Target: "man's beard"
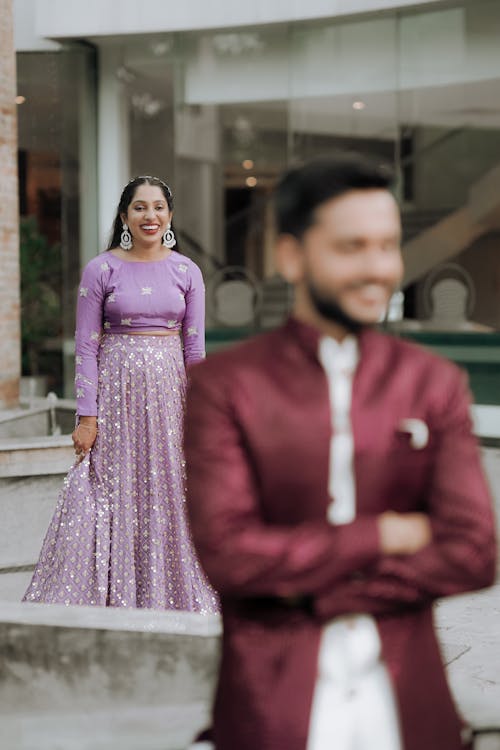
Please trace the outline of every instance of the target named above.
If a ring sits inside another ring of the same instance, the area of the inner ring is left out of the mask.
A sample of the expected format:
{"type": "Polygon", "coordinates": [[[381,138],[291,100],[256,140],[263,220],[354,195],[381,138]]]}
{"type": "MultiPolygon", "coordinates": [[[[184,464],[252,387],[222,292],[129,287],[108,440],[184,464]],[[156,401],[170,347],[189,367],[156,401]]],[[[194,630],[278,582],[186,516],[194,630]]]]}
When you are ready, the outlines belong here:
{"type": "Polygon", "coordinates": [[[351,333],[355,334],[360,332],[367,325],[353,318],[341,308],[333,296],[327,296],[316,287],[310,279],[306,282],[310,299],[317,313],[324,318],[341,326],[351,333]]]}

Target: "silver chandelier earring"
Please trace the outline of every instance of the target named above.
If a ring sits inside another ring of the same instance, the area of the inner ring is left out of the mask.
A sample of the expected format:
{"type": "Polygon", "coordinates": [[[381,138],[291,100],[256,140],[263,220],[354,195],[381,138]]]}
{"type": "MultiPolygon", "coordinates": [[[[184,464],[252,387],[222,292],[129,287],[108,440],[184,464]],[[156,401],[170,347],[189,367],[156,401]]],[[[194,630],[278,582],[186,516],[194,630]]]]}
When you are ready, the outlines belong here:
{"type": "Polygon", "coordinates": [[[169,222],[167,229],[163,235],[162,241],[162,245],[170,249],[176,245],[176,240],[174,232],[171,228],[171,224],[169,222]]]}
{"type": "Polygon", "coordinates": [[[127,251],[131,249],[133,245],[132,237],[127,224],[123,223],[123,228],[120,238],[120,246],[123,250],[127,251]]]}

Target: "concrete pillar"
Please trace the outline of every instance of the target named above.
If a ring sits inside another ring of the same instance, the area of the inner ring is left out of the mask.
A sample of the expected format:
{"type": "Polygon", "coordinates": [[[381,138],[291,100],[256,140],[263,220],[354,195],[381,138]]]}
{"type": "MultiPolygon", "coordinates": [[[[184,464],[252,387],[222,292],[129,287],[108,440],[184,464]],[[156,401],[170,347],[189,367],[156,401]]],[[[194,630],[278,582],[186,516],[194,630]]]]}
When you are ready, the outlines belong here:
{"type": "Polygon", "coordinates": [[[15,57],[13,38],[13,15],[12,0],[0,0],[0,270],[0,359],[2,363],[0,370],[0,407],[11,407],[18,404],[20,371],[20,305],[19,232],[17,149],[16,80],[15,57]]]}
{"type": "MultiPolygon", "coordinates": [[[[80,264],[81,268],[97,254],[102,248],[99,241],[98,214],[97,139],[97,94],[95,81],[94,62],[91,53],[78,55],[79,101],[79,118],[80,122],[78,134],[79,142],[79,184],[80,236],[80,264]]],[[[117,203],[119,196],[112,196],[117,203]]],[[[112,217],[107,221],[111,224],[112,217]]]]}
{"type": "Polygon", "coordinates": [[[102,46],[99,53],[98,106],[99,117],[98,122],[98,221],[100,249],[104,249],[109,236],[117,205],[124,186],[131,177],[129,167],[130,162],[129,117],[128,101],[117,73],[123,65],[121,48],[102,46]]]}
{"type": "MultiPolygon", "coordinates": [[[[182,228],[215,260],[224,262],[223,229],[223,195],[220,142],[220,127],[218,106],[204,106],[196,110],[178,107],[175,118],[175,165],[174,196],[176,204],[176,218],[177,226],[182,228]]],[[[208,272],[213,269],[209,265],[202,270],[208,272]]]]}

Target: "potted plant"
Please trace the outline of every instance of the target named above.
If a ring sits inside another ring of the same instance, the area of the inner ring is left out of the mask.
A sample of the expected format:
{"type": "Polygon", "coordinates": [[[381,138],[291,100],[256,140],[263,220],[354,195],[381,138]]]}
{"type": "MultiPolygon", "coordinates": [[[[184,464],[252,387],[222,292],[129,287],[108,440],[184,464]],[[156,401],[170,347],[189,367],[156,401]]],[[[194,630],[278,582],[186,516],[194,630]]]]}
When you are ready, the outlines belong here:
{"type": "Polygon", "coordinates": [[[62,325],[61,306],[62,271],[61,248],[59,244],[51,245],[45,236],[40,233],[35,217],[22,217],[20,224],[21,319],[22,369],[23,379],[29,379],[23,390],[29,395],[45,395],[48,385],[52,390],[58,365],[54,360],[54,352],[50,352],[50,343],[61,339],[62,325]]]}

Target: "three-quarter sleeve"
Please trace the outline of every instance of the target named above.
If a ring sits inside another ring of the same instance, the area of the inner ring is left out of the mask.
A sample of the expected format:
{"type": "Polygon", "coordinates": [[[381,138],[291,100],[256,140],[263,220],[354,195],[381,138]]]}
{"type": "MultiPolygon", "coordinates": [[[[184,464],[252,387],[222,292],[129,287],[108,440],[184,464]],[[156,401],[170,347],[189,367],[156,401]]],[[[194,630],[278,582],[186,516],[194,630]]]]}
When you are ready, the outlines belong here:
{"type": "Polygon", "coordinates": [[[97,356],[102,331],[103,317],[104,291],[102,277],[102,268],[92,260],[84,269],[78,292],[78,298],[76,318],[75,351],[75,391],[78,416],[97,416],[97,389],[98,379],[97,356]]]}
{"type": "Polygon", "coordinates": [[[195,363],[205,358],[205,288],[202,275],[200,269],[193,263],[190,267],[190,284],[185,296],[185,302],[186,306],[185,315],[182,324],[182,330],[184,350],[184,358],[186,365],[195,363]]]}

